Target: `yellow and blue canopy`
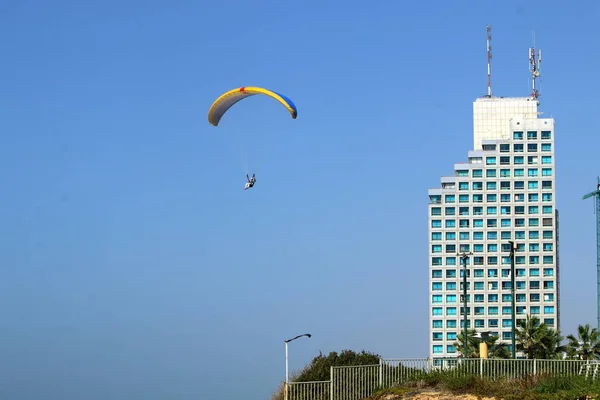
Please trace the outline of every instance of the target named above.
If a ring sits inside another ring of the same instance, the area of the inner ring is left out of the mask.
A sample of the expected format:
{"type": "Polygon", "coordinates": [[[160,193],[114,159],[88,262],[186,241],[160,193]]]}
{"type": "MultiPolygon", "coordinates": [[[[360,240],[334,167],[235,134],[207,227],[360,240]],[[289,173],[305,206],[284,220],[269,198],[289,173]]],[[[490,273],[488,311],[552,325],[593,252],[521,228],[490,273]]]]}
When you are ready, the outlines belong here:
{"type": "Polygon", "coordinates": [[[254,95],[260,94],[268,96],[276,100],[284,106],[295,120],[297,116],[297,109],[294,103],[287,97],[283,95],[264,88],[256,87],[241,87],[228,91],[217,98],[210,108],[208,114],[208,122],[212,125],[217,127],[223,115],[235,104],[241,100],[254,95]]]}

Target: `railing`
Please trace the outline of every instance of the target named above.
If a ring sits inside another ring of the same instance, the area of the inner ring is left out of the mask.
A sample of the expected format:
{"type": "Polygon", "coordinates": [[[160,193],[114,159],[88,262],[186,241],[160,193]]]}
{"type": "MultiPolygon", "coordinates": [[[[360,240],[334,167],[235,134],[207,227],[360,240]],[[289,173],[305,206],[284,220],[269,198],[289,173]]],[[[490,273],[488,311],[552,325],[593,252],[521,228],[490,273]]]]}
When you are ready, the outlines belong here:
{"type": "Polygon", "coordinates": [[[600,363],[581,360],[491,359],[461,359],[453,358],[436,360],[418,358],[414,359],[381,359],[379,364],[374,365],[331,367],[330,373],[331,379],[327,381],[305,382],[291,382],[286,387],[287,393],[286,400],[360,400],[372,395],[376,390],[389,387],[418,379],[425,374],[435,371],[443,371],[458,376],[476,375],[493,380],[505,378],[519,378],[527,376],[545,374],[565,376],[582,375],[595,380],[600,374],[600,363]]]}

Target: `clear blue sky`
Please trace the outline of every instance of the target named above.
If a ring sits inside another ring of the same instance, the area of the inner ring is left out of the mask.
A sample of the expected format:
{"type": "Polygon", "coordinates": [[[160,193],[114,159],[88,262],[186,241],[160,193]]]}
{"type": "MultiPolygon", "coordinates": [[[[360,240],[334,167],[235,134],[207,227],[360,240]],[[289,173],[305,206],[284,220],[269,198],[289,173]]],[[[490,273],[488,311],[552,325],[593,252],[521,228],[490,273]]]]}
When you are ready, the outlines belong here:
{"type": "Polygon", "coordinates": [[[595,323],[596,275],[593,201],[580,198],[594,189],[598,173],[598,50],[600,2],[594,1],[529,3],[520,1],[484,2],[350,1],[109,1],[99,2],[3,0],[0,4],[0,197],[0,391],[11,400],[61,399],[267,399],[284,376],[284,338],[309,331],[314,335],[290,346],[291,369],[298,369],[319,353],[347,349],[375,351],[387,357],[427,357],[428,349],[427,188],[439,186],[439,176],[451,173],[454,162],[465,161],[472,144],[472,102],[486,91],[485,24],[493,28],[493,86],[495,95],[522,96],[529,94],[528,51],[535,30],[537,46],[543,49],[541,110],[556,118],[557,200],[560,211],[562,315],[564,333],[571,333],[579,323],[595,323]],[[225,90],[244,85],[263,86],[289,95],[299,107],[298,119],[293,121],[280,105],[265,97],[253,97],[227,115],[218,129],[209,125],[205,114],[212,101],[225,90]],[[244,192],[243,145],[249,146],[249,171],[258,171],[256,188],[244,192]]]}

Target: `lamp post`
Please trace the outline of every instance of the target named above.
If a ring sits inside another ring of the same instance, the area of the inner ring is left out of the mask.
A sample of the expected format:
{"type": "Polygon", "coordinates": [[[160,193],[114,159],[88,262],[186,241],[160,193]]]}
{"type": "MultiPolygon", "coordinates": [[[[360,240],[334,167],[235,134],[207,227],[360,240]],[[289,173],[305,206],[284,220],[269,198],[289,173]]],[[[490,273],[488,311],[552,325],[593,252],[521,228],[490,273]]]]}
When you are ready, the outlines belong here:
{"type": "Polygon", "coordinates": [[[305,333],[307,334],[302,334],[297,336],[290,339],[285,340],[285,351],[286,367],[285,388],[285,399],[287,400],[287,395],[289,380],[289,376],[288,355],[288,343],[289,343],[297,339],[305,336],[309,338],[311,338],[312,335],[309,333],[305,333]]]}
{"type": "Polygon", "coordinates": [[[467,335],[468,333],[467,324],[468,320],[467,313],[467,261],[469,256],[474,253],[468,252],[470,253],[463,252],[462,254],[458,254],[461,259],[463,267],[463,307],[464,315],[463,346],[463,357],[467,359],[468,351],[468,339],[467,335]]]}
{"type": "Polygon", "coordinates": [[[512,358],[516,360],[516,345],[515,328],[516,322],[515,315],[516,313],[515,300],[515,250],[516,250],[514,241],[509,241],[510,247],[511,276],[511,316],[512,320],[511,325],[511,336],[512,358]]]}

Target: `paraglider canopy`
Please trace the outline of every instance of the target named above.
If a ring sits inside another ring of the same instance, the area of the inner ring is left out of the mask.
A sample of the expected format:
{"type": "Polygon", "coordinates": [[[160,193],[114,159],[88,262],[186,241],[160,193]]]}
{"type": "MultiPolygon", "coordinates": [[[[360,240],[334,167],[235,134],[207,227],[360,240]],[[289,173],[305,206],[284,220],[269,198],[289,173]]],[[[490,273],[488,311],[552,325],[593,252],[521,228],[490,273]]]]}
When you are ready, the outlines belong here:
{"type": "Polygon", "coordinates": [[[268,96],[276,100],[284,106],[295,120],[297,116],[297,109],[294,103],[287,97],[283,95],[264,88],[256,87],[241,87],[229,91],[223,94],[218,98],[214,102],[210,108],[208,114],[208,120],[211,125],[218,126],[219,123],[224,114],[235,104],[241,100],[254,95],[260,94],[268,96]]]}

